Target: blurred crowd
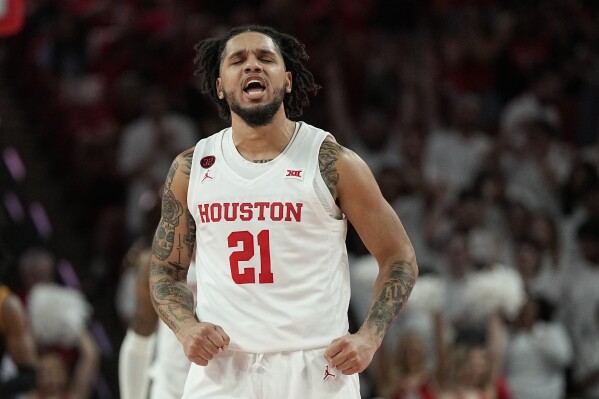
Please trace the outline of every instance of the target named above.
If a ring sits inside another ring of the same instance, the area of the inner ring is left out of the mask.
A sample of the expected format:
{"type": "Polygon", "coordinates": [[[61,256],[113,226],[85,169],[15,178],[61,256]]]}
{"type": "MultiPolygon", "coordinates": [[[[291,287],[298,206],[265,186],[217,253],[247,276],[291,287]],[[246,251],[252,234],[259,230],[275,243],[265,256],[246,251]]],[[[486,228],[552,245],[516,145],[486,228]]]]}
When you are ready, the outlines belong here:
{"type": "MultiPolygon", "coordinates": [[[[176,154],[225,126],[216,109],[200,91],[194,79],[194,43],[240,24],[266,23],[303,41],[311,58],[307,65],[323,88],[300,119],[330,131],[343,144],[358,153],[371,168],[383,192],[400,217],[415,247],[423,281],[433,282],[437,294],[414,299],[420,320],[406,314],[364,378],[365,397],[406,398],[599,398],[599,92],[599,2],[591,0],[401,0],[332,1],[328,0],[201,0],[29,0],[25,30],[4,42],[6,72],[26,111],[31,128],[58,169],[69,177],[67,210],[76,216],[86,243],[87,264],[74,266],[91,275],[90,291],[100,287],[116,294],[112,299],[124,331],[131,316],[131,271],[127,260],[128,248],[154,228],[145,223],[156,206],[169,164],[176,154]],[[496,278],[486,293],[514,291],[478,313],[475,308],[489,299],[474,287],[482,273],[513,272],[508,279],[496,278]]],[[[358,324],[370,299],[368,293],[373,263],[355,232],[349,227],[348,246],[355,287],[350,312],[358,324]]]]}

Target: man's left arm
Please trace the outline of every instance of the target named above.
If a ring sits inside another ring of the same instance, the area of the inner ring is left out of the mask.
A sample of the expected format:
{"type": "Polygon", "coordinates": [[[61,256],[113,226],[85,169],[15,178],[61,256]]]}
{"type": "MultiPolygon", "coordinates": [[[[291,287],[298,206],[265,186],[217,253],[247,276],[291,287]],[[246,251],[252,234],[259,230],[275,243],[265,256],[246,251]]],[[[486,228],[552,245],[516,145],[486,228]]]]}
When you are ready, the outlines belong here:
{"type": "Polygon", "coordinates": [[[355,228],[366,247],[378,262],[379,270],[370,307],[366,317],[358,332],[334,340],[324,353],[330,364],[345,374],[352,374],[363,371],[371,362],[387,331],[406,303],[418,276],[418,268],[413,247],[397,214],[384,198],[372,173],[363,160],[353,152],[328,139],[323,143],[320,153],[320,167],[322,176],[341,209],[355,228]]]}

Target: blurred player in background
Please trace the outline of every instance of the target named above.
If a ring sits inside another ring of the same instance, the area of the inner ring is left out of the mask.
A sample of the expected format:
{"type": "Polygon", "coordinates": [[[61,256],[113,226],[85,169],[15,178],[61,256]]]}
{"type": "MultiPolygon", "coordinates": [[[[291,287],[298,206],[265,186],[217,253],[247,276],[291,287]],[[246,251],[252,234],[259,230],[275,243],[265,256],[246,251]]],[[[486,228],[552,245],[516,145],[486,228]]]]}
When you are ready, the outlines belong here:
{"type": "MultiPolygon", "coordinates": [[[[183,393],[183,389],[191,362],[186,358],[182,347],[175,335],[158,317],[151,303],[148,282],[151,252],[147,249],[139,254],[138,271],[136,282],[136,309],[120,350],[119,363],[119,378],[120,394],[122,399],[180,399],[183,393]]],[[[195,293],[196,289],[194,266],[191,266],[188,283],[191,290],[195,293]]]]}
{"type": "MultiPolygon", "coordinates": [[[[174,334],[158,317],[151,303],[149,287],[149,280],[151,249],[151,235],[160,216],[160,206],[154,206],[145,210],[143,234],[133,243],[124,259],[127,269],[133,269],[134,286],[131,290],[124,281],[122,291],[134,291],[130,293],[122,293],[120,302],[135,303],[131,315],[122,315],[128,321],[128,328],[120,350],[119,361],[119,383],[121,399],[181,399],[190,364],[184,353],[181,345],[174,334]]],[[[188,286],[195,295],[196,289],[193,261],[188,276],[188,286]]],[[[124,273],[124,280],[130,279],[129,273],[124,273]]],[[[124,309],[121,313],[127,313],[124,309]]]]}

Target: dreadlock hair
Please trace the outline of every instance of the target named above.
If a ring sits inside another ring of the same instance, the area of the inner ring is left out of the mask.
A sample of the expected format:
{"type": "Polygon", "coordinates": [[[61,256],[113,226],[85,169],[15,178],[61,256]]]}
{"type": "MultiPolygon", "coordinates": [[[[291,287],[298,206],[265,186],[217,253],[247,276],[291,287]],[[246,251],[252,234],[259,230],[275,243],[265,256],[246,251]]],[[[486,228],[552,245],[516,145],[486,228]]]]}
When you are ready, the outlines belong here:
{"type": "Polygon", "coordinates": [[[259,25],[244,25],[230,30],[221,38],[208,38],[201,41],[194,46],[195,54],[194,63],[196,67],[194,75],[198,76],[201,90],[217,105],[219,114],[225,120],[230,121],[230,111],[225,99],[218,99],[215,83],[220,74],[220,66],[224,49],[228,41],[233,37],[246,32],[254,32],[261,33],[271,38],[277,47],[284,61],[286,70],[292,73],[293,81],[293,89],[290,93],[286,93],[283,102],[286,115],[290,117],[297,117],[301,115],[305,106],[309,105],[308,93],[314,95],[322,87],[316,83],[312,74],[303,64],[309,57],[305,50],[305,46],[292,36],[277,31],[271,27],[259,25]]]}

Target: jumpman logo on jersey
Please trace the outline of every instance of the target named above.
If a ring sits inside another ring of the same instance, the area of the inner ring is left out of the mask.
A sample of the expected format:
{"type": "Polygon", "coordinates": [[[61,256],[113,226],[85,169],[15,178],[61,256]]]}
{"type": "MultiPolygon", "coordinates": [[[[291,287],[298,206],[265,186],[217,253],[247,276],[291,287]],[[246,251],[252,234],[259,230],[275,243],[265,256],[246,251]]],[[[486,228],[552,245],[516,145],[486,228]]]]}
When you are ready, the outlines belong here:
{"type": "Polygon", "coordinates": [[[202,183],[205,181],[203,180],[209,179],[213,179],[211,180],[215,179],[213,177],[209,175],[210,170],[207,170],[205,173],[205,174],[202,179],[201,182],[202,183]]]}
{"type": "Polygon", "coordinates": [[[323,380],[325,380],[329,377],[331,377],[335,378],[337,376],[329,371],[329,366],[327,365],[324,372],[324,376],[323,380]]]}

